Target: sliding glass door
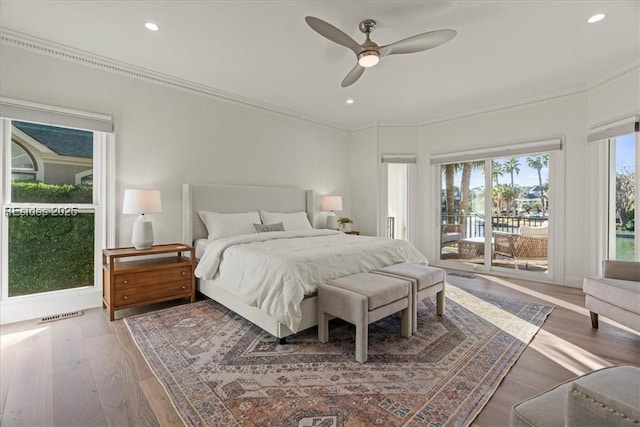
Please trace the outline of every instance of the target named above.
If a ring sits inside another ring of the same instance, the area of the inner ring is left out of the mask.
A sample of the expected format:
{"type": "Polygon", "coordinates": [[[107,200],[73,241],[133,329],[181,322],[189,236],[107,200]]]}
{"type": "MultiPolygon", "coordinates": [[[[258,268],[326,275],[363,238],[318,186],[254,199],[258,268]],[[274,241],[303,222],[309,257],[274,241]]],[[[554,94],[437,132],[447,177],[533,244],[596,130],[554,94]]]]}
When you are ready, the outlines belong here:
{"type": "Polygon", "coordinates": [[[504,269],[546,274],[549,268],[549,211],[552,207],[550,201],[553,194],[549,182],[549,171],[550,153],[545,152],[503,157],[496,157],[441,164],[440,225],[440,260],[470,266],[475,269],[492,270],[504,269]]]}
{"type": "Polygon", "coordinates": [[[379,235],[389,238],[414,241],[415,230],[413,225],[414,199],[413,193],[416,187],[415,183],[416,177],[416,156],[411,154],[386,154],[382,156],[381,171],[382,184],[385,191],[381,193],[380,208],[380,226],[379,235]]]}
{"type": "Polygon", "coordinates": [[[408,190],[409,168],[409,164],[397,164],[391,163],[387,165],[387,237],[396,239],[407,240],[408,236],[408,190]]]}
{"type": "Polygon", "coordinates": [[[485,218],[485,161],[472,161],[461,163],[451,163],[442,165],[441,208],[441,223],[440,258],[460,262],[476,264],[484,264],[485,218]]]}

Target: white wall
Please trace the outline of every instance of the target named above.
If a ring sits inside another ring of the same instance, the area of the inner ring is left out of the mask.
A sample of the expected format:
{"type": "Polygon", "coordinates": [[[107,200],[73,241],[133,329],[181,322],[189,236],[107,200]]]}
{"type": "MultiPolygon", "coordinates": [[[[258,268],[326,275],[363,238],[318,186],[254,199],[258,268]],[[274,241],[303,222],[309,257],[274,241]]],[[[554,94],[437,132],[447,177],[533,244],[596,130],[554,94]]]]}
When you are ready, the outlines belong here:
{"type": "Polygon", "coordinates": [[[606,84],[599,84],[589,91],[588,110],[589,117],[588,122],[589,128],[593,128],[604,123],[631,116],[640,113],[640,67],[636,64],[635,68],[630,71],[621,71],[622,75],[607,80],[606,84]]]}
{"type": "MultiPolygon", "coordinates": [[[[555,281],[561,283],[567,281],[575,282],[582,274],[586,255],[583,241],[585,225],[584,214],[586,207],[586,188],[582,184],[585,178],[586,132],[587,109],[586,104],[586,95],[577,95],[551,102],[545,102],[491,114],[487,114],[425,126],[420,129],[419,146],[421,158],[426,159],[433,154],[446,153],[560,137],[564,138],[563,155],[555,162],[556,168],[550,171],[557,183],[554,187],[553,225],[556,239],[551,243],[554,250],[555,281]]],[[[431,242],[438,238],[435,227],[426,226],[425,231],[424,249],[430,259],[438,259],[431,242]]],[[[433,212],[433,185],[430,174],[423,174],[423,186],[429,196],[424,202],[425,210],[433,212]]],[[[426,216],[433,223],[434,214],[426,216]]],[[[421,163],[423,167],[428,168],[427,163],[421,163]]]]}
{"type": "Polygon", "coordinates": [[[116,137],[117,233],[116,246],[129,245],[133,216],[121,216],[122,193],[125,188],[156,188],[162,191],[163,212],[152,216],[157,244],[181,241],[181,183],[200,182],[298,187],[315,190],[322,194],[345,194],[345,212],[350,208],[350,178],[348,166],[349,134],[339,130],[245,105],[155,84],[16,48],[3,45],[0,54],[0,92],[3,96],[113,116],[116,137]]]}
{"type": "Polygon", "coordinates": [[[380,184],[376,179],[380,155],[384,153],[416,153],[418,157],[419,190],[418,197],[417,227],[420,232],[416,244],[430,261],[437,262],[438,256],[436,242],[438,238],[434,201],[440,191],[434,187],[429,157],[434,154],[447,153],[561,137],[564,142],[562,153],[556,155],[555,167],[550,171],[558,187],[554,189],[557,205],[553,207],[555,238],[551,245],[554,269],[552,280],[556,283],[580,287],[584,276],[589,274],[588,233],[590,232],[586,214],[590,208],[587,203],[590,189],[587,184],[587,154],[586,137],[589,128],[605,121],[640,113],[640,68],[632,64],[627,70],[609,77],[605,77],[590,90],[578,91],[566,96],[551,96],[545,101],[523,102],[521,106],[483,114],[413,127],[375,126],[352,134],[351,168],[352,190],[362,201],[355,207],[359,223],[369,224],[372,230],[378,213],[373,208],[380,184]]]}
{"type": "Polygon", "coordinates": [[[353,229],[370,236],[376,236],[378,228],[377,221],[378,197],[378,166],[379,162],[378,155],[377,129],[372,127],[367,129],[352,133],[350,148],[350,170],[352,206],[353,229]]]}

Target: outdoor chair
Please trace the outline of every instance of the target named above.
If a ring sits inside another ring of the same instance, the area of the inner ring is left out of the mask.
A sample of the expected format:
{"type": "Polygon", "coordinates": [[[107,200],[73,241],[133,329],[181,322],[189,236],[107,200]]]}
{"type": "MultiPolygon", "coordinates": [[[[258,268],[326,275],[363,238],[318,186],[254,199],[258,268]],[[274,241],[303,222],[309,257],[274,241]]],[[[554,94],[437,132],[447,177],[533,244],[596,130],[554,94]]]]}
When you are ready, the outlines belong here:
{"type": "Polygon", "coordinates": [[[528,261],[539,260],[547,260],[548,254],[548,236],[547,234],[548,226],[545,222],[545,226],[535,227],[524,226],[520,227],[518,234],[497,231],[493,232],[494,242],[494,254],[514,259],[515,267],[518,270],[518,262],[524,261],[526,269],[528,266],[528,261]]]}
{"type": "Polygon", "coordinates": [[[441,247],[451,245],[458,242],[462,237],[462,231],[461,224],[442,224],[441,241],[441,247]]]}

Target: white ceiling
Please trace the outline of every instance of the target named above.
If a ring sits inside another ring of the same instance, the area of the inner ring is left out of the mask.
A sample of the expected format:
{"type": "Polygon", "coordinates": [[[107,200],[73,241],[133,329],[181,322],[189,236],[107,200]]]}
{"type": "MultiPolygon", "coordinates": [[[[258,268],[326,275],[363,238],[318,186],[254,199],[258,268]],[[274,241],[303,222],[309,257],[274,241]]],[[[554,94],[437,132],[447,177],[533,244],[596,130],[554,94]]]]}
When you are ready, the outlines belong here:
{"type": "Polygon", "coordinates": [[[639,0],[617,1],[542,0],[462,1],[102,1],[1,0],[0,5],[0,25],[5,29],[26,34],[241,96],[352,129],[376,121],[421,123],[481,110],[533,97],[582,87],[638,60],[640,49],[640,4],[639,0]],[[371,37],[381,46],[422,32],[450,28],[458,32],[457,37],[444,45],[421,53],[387,56],[349,88],[341,88],[340,82],[355,64],[356,58],[350,50],[326,40],[307,26],[303,18],[308,15],[318,17],[336,26],[359,42],[365,40],[357,27],[361,19],[372,18],[379,22],[371,37]],[[588,25],[587,18],[597,12],[607,13],[606,20],[588,25]],[[150,32],[142,26],[148,20],[160,25],[160,32],[150,32]],[[346,105],[346,98],[354,98],[355,104],[346,105]]]}

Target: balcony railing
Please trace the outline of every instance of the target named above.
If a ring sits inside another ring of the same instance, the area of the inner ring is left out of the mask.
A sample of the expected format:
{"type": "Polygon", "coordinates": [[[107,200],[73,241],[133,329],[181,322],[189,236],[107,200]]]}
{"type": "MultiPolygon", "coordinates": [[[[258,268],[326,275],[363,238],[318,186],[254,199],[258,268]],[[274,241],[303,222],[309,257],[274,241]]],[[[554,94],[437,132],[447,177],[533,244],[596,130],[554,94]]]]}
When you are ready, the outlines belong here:
{"type": "MultiPolygon", "coordinates": [[[[459,224],[463,238],[478,237],[485,237],[485,217],[476,213],[472,213],[468,215],[453,215],[449,216],[445,215],[442,216],[442,225],[459,224]]],[[[498,216],[491,217],[493,231],[502,231],[516,234],[520,226],[540,226],[549,219],[542,217],[499,216],[498,216]]]]}

